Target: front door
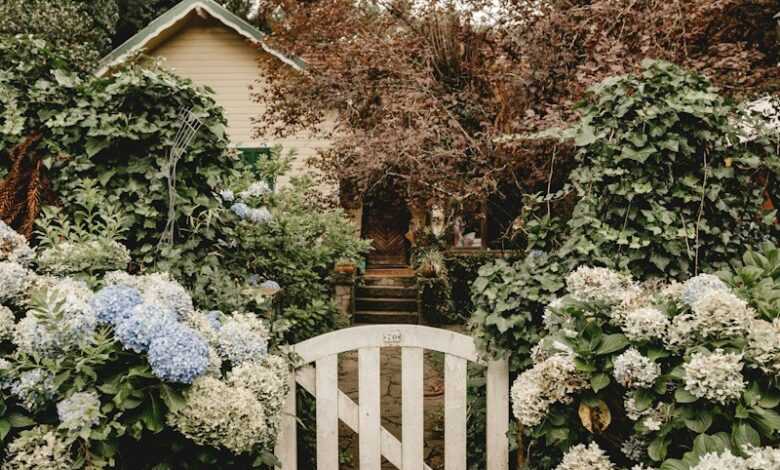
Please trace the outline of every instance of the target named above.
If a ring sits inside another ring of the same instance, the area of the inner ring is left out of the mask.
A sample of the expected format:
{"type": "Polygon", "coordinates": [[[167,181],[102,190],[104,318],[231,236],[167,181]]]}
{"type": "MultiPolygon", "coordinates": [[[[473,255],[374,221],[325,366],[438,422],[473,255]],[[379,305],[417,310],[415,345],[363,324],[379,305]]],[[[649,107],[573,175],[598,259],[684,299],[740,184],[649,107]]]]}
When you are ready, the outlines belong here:
{"type": "Polygon", "coordinates": [[[385,267],[399,267],[408,265],[408,249],[409,243],[406,237],[410,222],[410,214],[405,204],[401,200],[389,201],[372,200],[364,205],[363,216],[363,238],[373,240],[373,249],[368,255],[368,266],[385,267]]]}

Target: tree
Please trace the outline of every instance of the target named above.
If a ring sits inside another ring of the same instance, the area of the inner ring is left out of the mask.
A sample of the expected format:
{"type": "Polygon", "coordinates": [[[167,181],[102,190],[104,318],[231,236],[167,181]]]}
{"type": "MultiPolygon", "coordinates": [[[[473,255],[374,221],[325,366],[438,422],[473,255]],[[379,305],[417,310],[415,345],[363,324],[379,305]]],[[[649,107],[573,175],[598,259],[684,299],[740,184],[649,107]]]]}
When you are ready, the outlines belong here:
{"type": "Polygon", "coordinates": [[[315,162],[332,180],[340,180],[357,195],[387,179],[393,179],[405,189],[408,198],[424,204],[501,196],[509,191],[532,192],[563,182],[573,154],[570,145],[554,145],[549,141],[512,141],[501,137],[567,125],[578,117],[573,105],[582,97],[586,88],[608,76],[634,72],[645,57],[665,59],[709,76],[728,96],[741,97],[779,89],[774,1],[761,0],[623,1],[499,0],[498,6],[486,9],[484,0],[459,1],[457,6],[433,2],[422,5],[400,0],[353,2],[348,0],[310,1],[277,0],[266,2],[263,12],[278,12],[269,21],[273,33],[269,42],[307,62],[307,73],[299,74],[269,59],[262,76],[269,85],[260,90],[257,99],[268,106],[258,125],[261,132],[291,133],[300,129],[313,129],[330,119],[335,119],[334,146],[315,162]]]}
{"type": "Polygon", "coordinates": [[[50,43],[70,50],[69,57],[73,66],[86,71],[94,66],[101,57],[110,51],[112,38],[114,34],[118,18],[117,0],[5,0],[0,5],[0,35],[31,34],[50,43]]]}

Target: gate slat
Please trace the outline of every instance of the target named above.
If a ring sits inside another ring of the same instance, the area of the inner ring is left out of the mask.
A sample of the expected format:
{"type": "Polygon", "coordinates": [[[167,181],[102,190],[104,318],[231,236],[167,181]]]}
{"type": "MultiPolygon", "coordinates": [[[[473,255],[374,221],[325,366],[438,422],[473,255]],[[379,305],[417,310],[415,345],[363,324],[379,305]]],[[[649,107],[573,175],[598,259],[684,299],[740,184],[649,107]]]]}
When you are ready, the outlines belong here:
{"type": "Polygon", "coordinates": [[[281,470],[297,470],[297,431],[296,427],[297,423],[296,416],[296,385],[295,372],[290,372],[288,380],[289,391],[283,407],[280,427],[276,450],[275,454],[281,463],[281,470]]]}
{"type": "Polygon", "coordinates": [[[444,441],[445,445],[444,454],[445,470],[467,470],[467,449],[466,445],[467,431],[467,361],[461,358],[448,354],[445,357],[445,366],[444,375],[445,379],[444,404],[444,441]]]}
{"type": "MultiPolygon", "coordinates": [[[[381,447],[383,456],[393,465],[397,468],[402,468],[402,444],[395,436],[382,426],[381,433],[381,447]]],[[[359,427],[359,406],[353,401],[343,392],[339,390],[339,414],[341,421],[357,434],[359,427]]],[[[316,396],[315,381],[315,371],[313,367],[309,366],[304,366],[296,372],[297,381],[303,389],[316,396]]],[[[433,470],[427,465],[425,465],[424,470],[433,470]]]]}
{"type": "Polygon", "coordinates": [[[316,361],[316,414],[317,426],[316,449],[318,468],[329,469],[339,469],[338,428],[338,355],[331,355],[316,361]]]}
{"type": "Polygon", "coordinates": [[[358,351],[359,376],[359,457],[361,470],[381,470],[381,445],[380,441],[381,433],[380,360],[380,347],[362,348],[358,351]]]}
{"type": "Polygon", "coordinates": [[[423,383],[424,369],[423,352],[421,348],[406,347],[401,349],[402,355],[402,439],[403,457],[401,470],[422,470],[424,466],[424,413],[423,400],[424,396],[423,383]]]}
{"type": "Polygon", "coordinates": [[[508,470],[509,446],[507,433],[509,420],[509,390],[508,361],[504,359],[489,362],[487,374],[487,470],[508,470]]]}

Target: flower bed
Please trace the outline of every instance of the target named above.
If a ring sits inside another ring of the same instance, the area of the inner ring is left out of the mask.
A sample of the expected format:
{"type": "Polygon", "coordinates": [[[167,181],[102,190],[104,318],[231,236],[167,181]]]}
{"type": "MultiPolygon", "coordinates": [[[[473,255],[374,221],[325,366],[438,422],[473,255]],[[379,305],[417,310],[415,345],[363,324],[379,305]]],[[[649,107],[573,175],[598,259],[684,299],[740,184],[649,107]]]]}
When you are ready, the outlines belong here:
{"type": "MultiPolygon", "coordinates": [[[[545,336],[532,352],[534,365],[517,378],[511,390],[514,415],[532,436],[532,460],[536,456],[538,466],[560,470],[633,468],[639,470],[659,467],[664,470],[763,469],[780,468],[780,451],[769,447],[778,444],[780,392],[776,382],[780,367],[780,320],[771,309],[755,310],[751,298],[740,298],[730,286],[714,275],[701,274],[683,283],[635,282],[632,277],[603,268],[580,267],[566,278],[567,294],[548,304],[544,316],[545,336]],[[556,448],[566,452],[563,457],[551,450],[556,448]]],[[[755,267],[740,270],[743,278],[748,270],[757,284],[766,273],[755,267]]]]}
{"type": "Polygon", "coordinates": [[[196,468],[209,460],[225,462],[220,468],[259,467],[273,462],[272,451],[286,389],[287,358],[269,352],[269,333],[266,322],[252,313],[203,312],[196,309],[188,292],[167,274],[131,275],[117,270],[95,279],[96,290],[81,279],[50,274],[52,263],[42,262],[51,249],[46,247],[38,258],[25,239],[0,221],[0,436],[6,443],[2,451],[3,469],[140,468],[196,468]],[[137,456],[129,452],[136,444],[159,439],[170,446],[170,452],[137,456]],[[191,450],[187,456],[177,455],[175,464],[167,461],[179,447],[191,450]]]}

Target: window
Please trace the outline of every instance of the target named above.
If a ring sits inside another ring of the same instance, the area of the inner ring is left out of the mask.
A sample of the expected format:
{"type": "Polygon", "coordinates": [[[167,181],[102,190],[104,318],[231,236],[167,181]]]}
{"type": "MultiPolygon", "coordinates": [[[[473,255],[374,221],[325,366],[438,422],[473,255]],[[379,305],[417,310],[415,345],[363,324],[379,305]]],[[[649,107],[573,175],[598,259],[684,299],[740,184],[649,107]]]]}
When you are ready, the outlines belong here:
{"type": "MultiPolygon", "coordinates": [[[[238,150],[242,159],[252,167],[257,177],[262,175],[259,174],[259,162],[263,160],[272,158],[273,154],[271,148],[267,147],[239,147],[238,150]]],[[[276,182],[274,177],[268,177],[266,181],[271,189],[274,190],[276,182]]]]}

